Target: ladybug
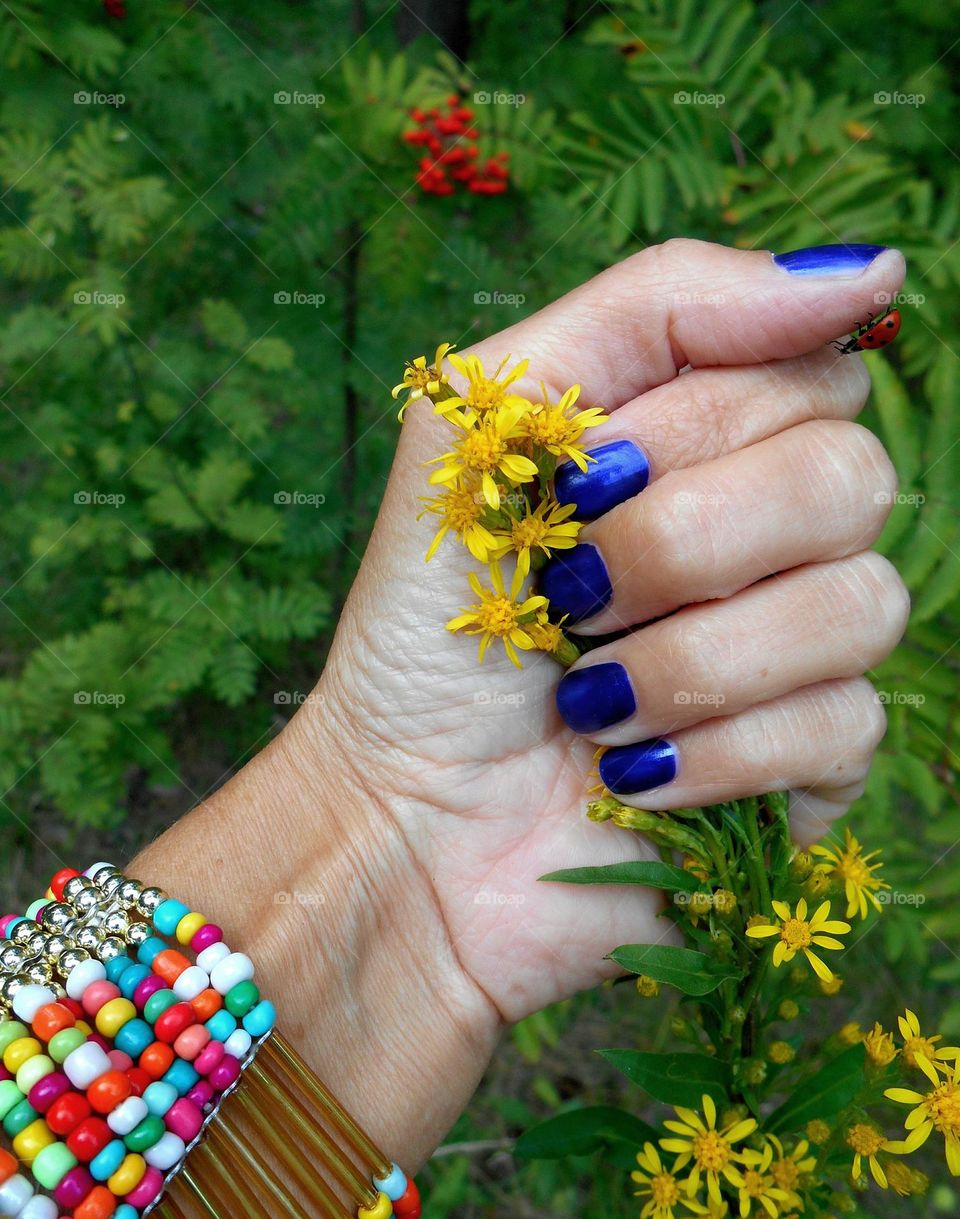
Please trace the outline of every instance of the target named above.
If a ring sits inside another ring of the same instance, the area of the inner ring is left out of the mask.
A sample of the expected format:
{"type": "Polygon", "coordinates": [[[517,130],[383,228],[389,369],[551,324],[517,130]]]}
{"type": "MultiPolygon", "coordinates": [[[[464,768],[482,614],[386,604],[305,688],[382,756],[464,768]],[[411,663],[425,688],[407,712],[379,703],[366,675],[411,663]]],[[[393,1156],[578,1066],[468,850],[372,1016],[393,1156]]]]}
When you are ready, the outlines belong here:
{"type": "Polygon", "coordinates": [[[858,351],[878,349],[891,343],[898,335],[901,325],[901,315],[898,309],[889,309],[875,320],[871,317],[864,323],[858,326],[850,338],[845,341],[834,340],[832,344],[840,354],[848,354],[858,351]]]}

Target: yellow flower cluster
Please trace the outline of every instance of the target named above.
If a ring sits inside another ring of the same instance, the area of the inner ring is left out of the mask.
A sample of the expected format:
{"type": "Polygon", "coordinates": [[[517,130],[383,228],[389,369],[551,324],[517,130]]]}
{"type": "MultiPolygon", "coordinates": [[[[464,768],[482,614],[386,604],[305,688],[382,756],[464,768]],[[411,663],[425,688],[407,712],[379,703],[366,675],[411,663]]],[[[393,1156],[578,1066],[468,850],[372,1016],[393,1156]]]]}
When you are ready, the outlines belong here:
{"type": "Polygon", "coordinates": [[[468,577],[476,600],[446,624],[448,629],[478,636],[481,662],[492,641],[500,639],[510,660],[520,667],[519,651],[542,650],[559,656],[564,640],[559,624],[550,620],[547,598],[526,591],[526,579],[556,551],[574,547],[582,524],[572,519],[575,506],[558,504],[552,485],[558,459],[569,459],[585,470],[590,459],[579,445],[585,432],[607,419],[602,408],[577,409],[580,386],[571,386],[553,403],[544,385],[537,399],[520,395],[513,387],[527,372],[528,360],[506,371],[509,356],[488,376],[478,356],[450,355],[451,344],[440,344],[431,365],[423,355],[408,363],[402,382],[393,389],[393,396],[407,395],[399,415],[401,421],[410,403],[426,397],[454,431],[449,450],[426,464],[434,466],[429,482],[442,490],[428,499],[422,514],[436,516],[440,526],[425,556],[429,562],[447,535],[454,535],[477,561],[489,567],[490,585],[485,586],[474,572],[468,577]],[[443,363],[447,362],[466,383],[462,395],[454,392],[443,363]],[[515,574],[507,581],[499,566],[504,559],[515,559],[515,574]]]}

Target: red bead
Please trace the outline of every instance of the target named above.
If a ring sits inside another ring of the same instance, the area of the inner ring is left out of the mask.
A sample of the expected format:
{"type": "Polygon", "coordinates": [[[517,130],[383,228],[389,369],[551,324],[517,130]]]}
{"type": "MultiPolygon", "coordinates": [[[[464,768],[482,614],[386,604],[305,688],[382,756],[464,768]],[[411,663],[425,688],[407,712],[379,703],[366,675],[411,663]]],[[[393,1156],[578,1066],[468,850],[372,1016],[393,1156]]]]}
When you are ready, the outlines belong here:
{"type": "Polygon", "coordinates": [[[49,886],[58,902],[62,902],[64,887],[69,880],[78,877],[80,873],[72,869],[66,868],[57,872],[52,879],[49,886]]]}
{"type": "Polygon", "coordinates": [[[97,1117],[90,1117],[81,1123],[67,1138],[66,1145],[80,1162],[89,1163],[114,1139],[113,1133],[105,1121],[97,1117]]]}
{"type": "Polygon", "coordinates": [[[45,1116],[46,1123],[53,1133],[61,1137],[68,1135],[90,1116],[92,1111],[84,1095],[71,1091],[54,1102],[45,1116]]]}
{"type": "Polygon", "coordinates": [[[131,1095],[132,1087],[127,1075],[117,1069],[107,1072],[94,1081],[87,1090],[87,1100],[94,1112],[102,1114],[108,1114],[131,1095]]]}
{"type": "Polygon", "coordinates": [[[159,1041],[171,1044],[176,1040],[179,1035],[196,1022],[196,1016],[190,1004],[183,1002],[169,1008],[158,1017],[154,1025],[154,1034],[159,1041]]]}
{"type": "Polygon", "coordinates": [[[115,1213],[119,1201],[105,1185],[97,1185],[80,1205],[74,1209],[73,1219],[109,1219],[115,1213]]]}
{"type": "Polygon", "coordinates": [[[421,1213],[421,1201],[417,1185],[413,1179],[409,1177],[407,1188],[401,1198],[393,1203],[394,1213],[397,1219],[420,1219],[421,1213]]]}
{"type": "Polygon", "coordinates": [[[137,1067],[133,1067],[126,1071],[125,1073],[130,1084],[132,1095],[137,1097],[141,1097],[151,1083],[154,1082],[154,1078],[144,1069],[137,1067]]]}
{"type": "Polygon", "coordinates": [[[78,1001],[66,996],[58,998],[57,1002],[68,1009],[76,1019],[84,1019],[86,1015],[82,1006],[78,1001]]]}
{"type": "Polygon", "coordinates": [[[159,1079],[172,1067],[175,1056],[170,1045],[158,1041],[153,1043],[144,1050],[139,1059],[139,1067],[153,1080],[159,1079]]]}

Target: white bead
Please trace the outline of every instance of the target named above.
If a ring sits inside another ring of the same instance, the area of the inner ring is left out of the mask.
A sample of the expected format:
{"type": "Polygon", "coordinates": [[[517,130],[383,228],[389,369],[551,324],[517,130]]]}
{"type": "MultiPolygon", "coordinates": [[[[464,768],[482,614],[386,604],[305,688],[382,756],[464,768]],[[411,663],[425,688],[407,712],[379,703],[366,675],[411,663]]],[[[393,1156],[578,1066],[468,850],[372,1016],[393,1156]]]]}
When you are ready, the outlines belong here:
{"type": "Polygon", "coordinates": [[[88,1041],[69,1054],[63,1064],[63,1071],[77,1090],[86,1091],[94,1081],[113,1069],[111,1061],[105,1051],[96,1042],[88,1041]]]}
{"type": "Polygon", "coordinates": [[[50,989],[41,985],[24,985],[16,993],[13,1000],[13,1009],[16,1016],[25,1023],[30,1024],[41,1007],[56,1001],[56,994],[50,989]]]}
{"type": "Polygon", "coordinates": [[[210,972],[210,982],[212,987],[222,995],[226,995],[235,985],[253,978],[255,970],[253,962],[245,953],[232,953],[214,967],[210,972]]]}
{"type": "Polygon", "coordinates": [[[94,982],[105,980],[107,975],[104,965],[99,961],[90,959],[81,962],[73,969],[66,981],[66,988],[68,996],[73,999],[79,1001],[88,985],[94,982]]]}
{"type": "Polygon", "coordinates": [[[17,1217],[34,1194],[33,1187],[27,1178],[20,1174],[14,1174],[0,1188],[0,1216],[9,1217],[17,1217]]]}
{"type": "Polygon", "coordinates": [[[215,966],[232,954],[229,948],[224,942],[218,942],[201,951],[196,958],[196,964],[209,975],[215,966]]]}
{"type": "Polygon", "coordinates": [[[225,1052],[242,1061],[248,1052],[252,1044],[252,1036],[244,1030],[238,1028],[224,1041],[225,1052]]]}
{"type": "Polygon", "coordinates": [[[180,1137],[168,1131],[161,1138],[157,1143],[143,1153],[144,1158],[149,1165],[164,1172],[180,1162],[186,1151],[186,1145],[180,1137]]]}
{"type": "Polygon", "coordinates": [[[130,1096],[114,1109],[106,1118],[107,1124],[114,1133],[123,1138],[134,1130],[149,1114],[148,1106],[142,1098],[130,1096]]]}
{"type": "Polygon", "coordinates": [[[209,976],[205,970],[196,965],[188,968],[174,981],[172,989],[181,1000],[188,1002],[192,1000],[210,986],[209,976]]]}
{"type": "Polygon", "coordinates": [[[54,1199],[41,1195],[35,1195],[19,1213],[16,1219],[58,1219],[60,1212],[59,1208],[54,1199]]]}
{"type": "Polygon", "coordinates": [[[103,868],[115,868],[114,864],[105,861],[101,861],[94,864],[83,872],[84,876],[91,878],[96,875],[97,871],[103,868]]]}

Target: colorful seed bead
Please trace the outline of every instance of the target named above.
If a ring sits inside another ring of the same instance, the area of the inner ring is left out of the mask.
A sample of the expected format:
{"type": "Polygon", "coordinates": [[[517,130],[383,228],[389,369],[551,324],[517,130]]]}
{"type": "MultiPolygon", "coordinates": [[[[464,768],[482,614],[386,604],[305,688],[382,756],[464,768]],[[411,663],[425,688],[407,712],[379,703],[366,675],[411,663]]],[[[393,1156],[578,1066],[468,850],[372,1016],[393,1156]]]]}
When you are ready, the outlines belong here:
{"type": "Polygon", "coordinates": [[[88,1163],[103,1151],[113,1139],[113,1131],[102,1118],[91,1116],[79,1125],[66,1140],[66,1145],[79,1162],[88,1163]]]}
{"type": "Polygon", "coordinates": [[[152,965],[153,972],[164,980],[171,987],[178,978],[191,967],[190,961],[181,953],[173,949],[166,949],[154,958],[152,965]]]}
{"type": "Polygon", "coordinates": [[[0,1121],[4,1121],[9,1113],[22,1102],[23,1098],[22,1094],[14,1079],[11,1078],[0,1082],[0,1121]]]}
{"type": "Polygon", "coordinates": [[[64,1143],[57,1142],[45,1148],[39,1153],[32,1165],[32,1172],[38,1183],[46,1190],[53,1191],[67,1175],[79,1163],[64,1143]]]}
{"type": "Polygon", "coordinates": [[[153,1030],[147,1022],[139,1018],[135,1018],[128,1021],[117,1033],[115,1039],[115,1047],[134,1059],[138,1059],[143,1052],[154,1040],[153,1030]]]}
{"type": "Polygon", "coordinates": [[[152,966],[153,961],[158,954],[166,950],[166,944],[164,940],[156,936],[152,936],[147,938],[137,951],[137,960],[144,965],[152,966]]]}
{"type": "Polygon", "coordinates": [[[240,983],[252,979],[254,975],[255,969],[253,962],[245,953],[231,953],[210,970],[210,982],[214,989],[225,995],[234,987],[240,983]]]}
{"type": "Polygon", "coordinates": [[[172,984],[172,989],[179,999],[190,1003],[209,988],[209,978],[205,971],[196,966],[190,966],[176,977],[172,984]]]}
{"type": "Polygon", "coordinates": [[[224,1006],[232,1015],[239,1019],[248,1013],[260,1000],[260,990],[252,980],[247,980],[239,983],[226,993],[224,997],[224,1006]]]}
{"type": "Polygon", "coordinates": [[[118,995],[102,1006],[96,1014],[96,1028],[100,1034],[109,1039],[114,1040],[121,1029],[129,1022],[137,1018],[137,1010],[132,1002],[120,996],[119,991],[114,987],[118,995]]]}
{"type": "Polygon", "coordinates": [[[56,1071],[55,1064],[47,1055],[40,1053],[30,1058],[21,1066],[16,1075],[17,1084],[23,1094],[28,1095],[34,1086],[46,1076],[56,1071]]]}
{"type": "Polygon", "coordinates": [[[66,981],[66,987],[67,995],[72,999],[80,1001],[88,987],[97,982],[106,980],[106,969],[102,963],[92,958],[81,962],[74,967],[66,981]]]}
{"type": "Polygon", "coordinates": [[[261,1000],[256,1006],[243,1017],[243,1027],[253,1038],[260,1038],[273,1029],[276,1023],[276,1010],[273,1004],[267,1000],[261,1000]]]}
{"type": "Polygon", "coordinates": [[[56,1100],[46,1114],[46,1120],[48,1125],[58,1136],[63,1137],[67,1136],[83,1121],[90,1116],[92,1111],[85,1097],[75,1092],[68,1092],[56,1100]]]}
{"type": "Polygon", "coordinates": [[[58,1219],[59,1209],[53,1199],[48,1198],[42,1195],[35,1194],[27,1203],[19,1213],[16,1219],[58,1219]]]}
{"type": "Polygon", "coordinates": [[[42,1052],[42,1046],[37,1039],[30,1037],[21,1037],[8,1045],[3,1055],[3,1063],[6,1069],[15,1075],[23,1064],[30,1058],[42,1052]]]}
{"type": "Polygon", "coordinates": [[[165,1173],[183,1160],[186,1153],[186,1145],[183,1140],[171,1132],[165,1131],[159,1140],[143,1153],[148,1165],[165,1173]]]}
{"type": "Polygon", "coordinates": [[[12,1141],[13,1150],[19,1160],[28,1165],[32,1163],[44,1148],[53,1144],[57,1141],[56,1136],[42,1119],[38,1118],[20,1132],[12,1141]]]}
{"type": "Polygon", "coordinates": [[[141,1182],[147,1169],[146,1161],[139,1154],[129,1153],[125,1158],[119,1169],[109,1178],[107,1185],[111,1193],[117,1196],[122,1197],[132,1193],[141,1182]]]}
{"type": "Polygon", "coordinates": [[[120,992],[117,986],[104,978],[102,981],[96,982],[87,987],[81,999],[84,1012],[91,1017],[95,1017],[102,1007],[112,1000],[120,997],[120,992]]]}
{"type": "Polygon", "coordinates": [[[195,1017],[192,1007],[187,1003],[176,1003],[161,1014],[154,1023],[154,1032],[156,1039],[172,1045],[180,1035],[195,1023],[195,1017]]]}
{"type": "Polygon", "coordinates": [[[152,1204],[162,1194],[164,1187],[163,1173],[152,1167],[147,1167],[139,1185],[127,1195],[125,1200],[136,1208],[142,1209],[152,1204]]]}
{"type": "Polygon", "coordinates": [[[208,923],[197,931],[191,941],[190,947],[195,954],[200,954],[215,944],[223,941],[223,931],[218,925],[208,923]]]}
{"type": "Polygon", "coordinates": [[[127,1076],[133,1090],[133,1096],[141,1097],[154,1079],[139,1067],[135,1067],[126,1071],[127,1076]]]}
{"type": "Polygon", "coordinates": [[[133,1000],[137,988],[143,981],[151,976],[150,967],[140,964],[132,964],[124,971],[117,983],[124,997],[133,1000]]]}
{"type": "Polygon", "coordinates": [[[8,1112],[3,1121],[4,1130],[11,1139],[15,1137],[40,1116],[32,1107],[26,1099],[21,1099],[20,1103],[8,1112]]]}
{"type": "Polygon", "coordinates": [[[193,1060],[193,1064],[199,1075],[206,1076],[222,1059],[226,1051],[224,1043],[210,1039],[206,1046],[197,1058],[193,1060]]]}
{"type": "Polygon", "coordinates": [[[421,1201],[418,1189],[414,1180],[410,1177],[405,1193],[394,1204],[394,1209],[397,1219],[420,1219],[421,1213],[421,1201]]]}
{"type": "Polygon", "coordinates": [[[119,1169],[128,1154],[128,1150],[123,1140],[119,1139],[112,1139],[89,1164],[89,1171],[96,1181],[105,1182],[119,1169]]]}
{"type": "Polygon", "coordinates": [[[386,1194],[392,1201],[396,1201],[402,1197],[407,1188],[408,1180],[402,1169],[394,1162],[389,1173],[385,1178],[374,1178],[373,1184],[377,1190],[386,1194]]]}
{"type": "Polygon", "coordinates": [[[61,1207],[65,1209],[74,1209],[81,1204],[95,1186],[95,1182],[85,1167],[79,1165],[70,1170],[57,1186],[54,1191],[54,1197],[61,1207]]]}
{"type": "Polygon", "coordinates": [[[196,964],[206,972],[210,974],[217,965],[228,958],[231,954],[229,947],[219,940],[198,954],[196,958],[196,964]]]}
{"type": "Polygon", "coordinates": [[[179,1035],[173,1044],[174,1052],[182,1059],[194,1063],[211,1039],[209,1032],[203,1024],[193,1024],[179,1035]]]}
{"type": "Polygon", "coordinates": [[[176,1089],[171,1085],[158,1080],[150,1084],[143,1094],[143,1099],[151,1115],[163,1117],[176,1102],[179,1095],[176,1089]]]}
{"type": "Polygon", "coordinates": [[[129,956],[124,954],[116,957],[105,963],[107,978],[111,983],[118,984],[119,980],[127,969],[131,967],[133,963],[129,956]]]}
{"type": "Polygon", "coordinates": [[[165,1123],[168,1130],[175,1134],[187,1144],[191,1143],[203,1127],[203,1114],[199,1107],[186,1098],[180,1098],[168,1111],[165,1116],[165,1123]]]}
{"type": "Polygon", "coordinates": [[[225,1050],[227,1054],[241,1061],[245,1060],[252,1046],[252,1035],[244,1029],[238,1029],[228,1038],[225,1044],[225,1050]]]}
{"type": "Polygon", "coordinates": [[[68,1055],[63,1064],[63,1070],[76,1089],[84,1091],[97,1079],[111,1069],[110,1061],[105,1051],[98,1044],[88,1041],[68,1055]]]}
{"type": "Polygon", "coordinates": [[[18,1021],[9,1021],[0,1024],[0,1055],[4,1054],[8,1046],[16,1041],[29,1036],[30,1031],[27,1026],[18,1021]]]}
{"type": "Polygon", "coordinates": [[[224,1010],[220,1010],[207,1020],[206,1026],[213,1039],[223,1042],[238,1028],[237,1019],[224,1010]]]}
{"type": "Polygon", "coordinates": [[[165,1126],[162,1119],[149,1114],[138,1126],[125,1137],[124,1141],[129,1151],[142,1154],[155,1145],[163,1136],[165,1132],[165,1126]]]}
{"type": "Polygon", "coordinates": [[[140,1056],[139,1065],[152,1080],[162,1078],[173,1064],[175,1056],[171,1047],[163,1043],[154,1041],[140,1056]]]}
{"type": "Polygon", "coordinates": [[[238,1059],[228,1053],[221,1061],[209,1074],[207,1078],[211,1086],[218,1092],[222,1092],[235,1083],[241,1073],[241,1064],[238,1059]]]}
{"type": "Polygon", "coordinates": [[[143,1018],[154,1027],[163,1014],[170,1009],[179,1005],[179,1001],[173,991],[161,983],[164,989],[156,989],[147,1000],[143,1007],[143,1018]]]}
{"type": "Polygon", "coordinates": [[[18,1160],[6,1150],[0,1147],[0,1186],[18,1172],[18,1160]]]}
{"type": "Polygon", "coordinates": [[[138,1213],[135,1208],[125,1203],[121,1203],[117,1208],[114,1214],[114,1219],[139,1219],[138,1213]]]}
{"type": "Polygon", "coordinates": [[[56,993],[47,987],[38,985],[23,985],[14,996],[12,1005],[14,1013],[20,1021],[31,1024],[40,1009],[56,1001],[56,993]]]}
{"type": "Polygon", "coordinates": [[[198,1020],[202,1022],[208,1022],[223,1006],[223,997],[211,987],[208,987],[190,1001],[198,1020]]]}
{"type": "Polygon", "coordinates": [[[6,1180],[0,1187],[0,1215],[11,1216],[18,1216],[34,1194],[33,1187],[27,1179],[20,1174],[15,1174],[6,1180]]]}
{"type": "Polygon", "coordinates": [[[132,1088],[126,1073],[112,1069],[94,1081],[86,1091],[87,1100],[94,1112],[106,1115],[110,1113],[132,1095],[132,1088]]]}
{"type": "Polygon", "coordinates": [[[56,1101],[66,1094],[71,1092],[70,1080],[61,1072],[52,1070],[36,1082],[26,1094],[28,1101],[37,1112],[46,1115],[56,1101]]]}
{"type": "Polygon", "coordinates": [[[189,1100],[200,1109],[203,1110],[211,1103],[214,1098],[214,1090],[206,1080],[201,1080],[190,1089],[186,1094],[185,1099],[189,1100]]]}
{"type": "Polygon", "coordinates": [[[385,1193],[379,1192],[374,1207],[360,1207],[358,1210],[358,1219],[389,1219],[393,1214],[393,1208],[390,1200],[385,1193]]]}
{"type": "Polygon", "coordinates": [[[174,936],[177,928],[182,919],[191,913],[188,907],[182,903],[173,899],[168,899],[159,906],[153,916],[153,924],[155,929],[166,937],[174,936]]]}
{"type": "Polygon", "coordinates": [[[119,1137],[124,1138],[148,1115],[149,1111],[146,1104],[141,1097],[130,1096],[114,1109],[107,1117],[107,1123],[111,1131],[119,1137]]]}
{"type": "Polygon", "coordinates": [[[204,916],[195,911],[184,916],[176,926],[175,937],[180,944],[186,947],[192,945],[193,939],[199,930],[207,924],[204,916]]]}
{"type": "Polygon", "coordinates": [[[58,1032],[50,1041],[47,1047],[48,1054],[55,1062],[63,1064],[74,1051],[84,1045],[86,1040],[85,1034],[75,1026],[58,1032]]]}
{"type": "Polygon", "coordinates": [[[74,1211],[73,1219],[109,1219],[116,1214],[117,1200],[108,1188],[102,1185],[97,1185],[87,1197],[74,1211]]]}
{"type": "Polygon", "coordinates": [[[179,1060],[175,1060],[170,1068],[162,1077],[164,1081],[172,1084],[177,1089],[181,1096],[185,1095],[199,1080],[199,1075],[190,1063],[179,1060]]]}
{"type": "Polygon", "coordinates": [[[73,1027],[76,1021],[75,1016],[61,1003],[51,1003],[40,1008],[35,1015],[32,1022],[32,1031],[42,1042],[47,1043],[60,1031],[73,1027]]]}

